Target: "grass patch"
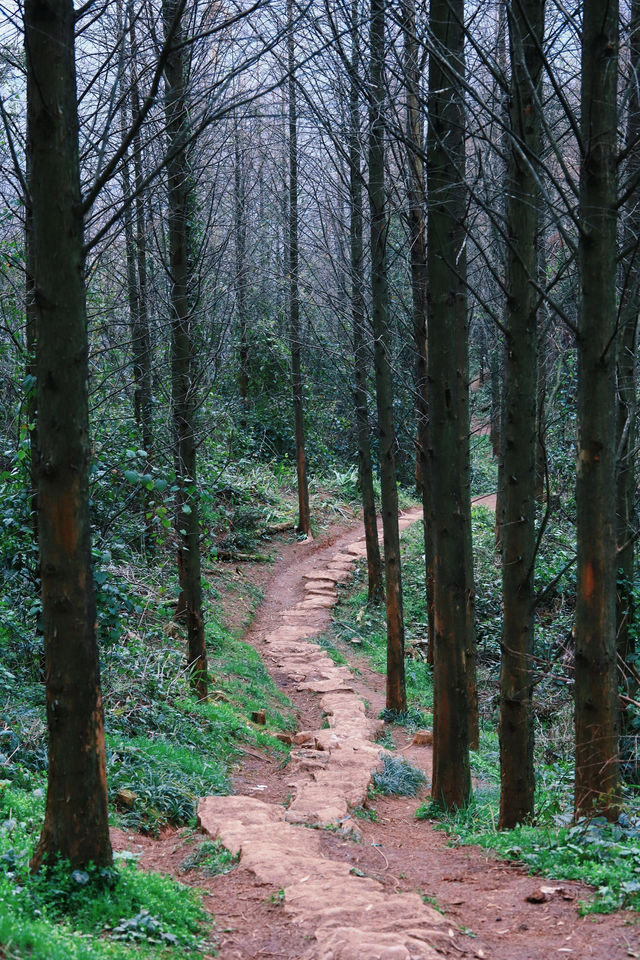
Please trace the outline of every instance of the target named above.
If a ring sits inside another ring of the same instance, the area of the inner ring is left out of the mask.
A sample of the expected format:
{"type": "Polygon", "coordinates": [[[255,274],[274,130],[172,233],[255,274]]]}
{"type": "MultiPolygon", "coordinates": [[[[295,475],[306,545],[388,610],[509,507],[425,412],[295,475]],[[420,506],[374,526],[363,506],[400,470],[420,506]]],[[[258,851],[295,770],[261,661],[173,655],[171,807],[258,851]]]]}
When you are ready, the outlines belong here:
{"type": "Polygon", "coordinates": [[[427,782],[424,773],[407,762],[404,758],[392,756],[383,756],[383,768],[374,772],[371,779],[371,786],[374,792],[389,796],[415,796],[423,785],[427,782]]]}
{"type": "Polygon", "coordinates": [[[352,815],[357,819],[362,820],[366,820],[370,822],[378,822],[379,820],[377,813],[374,809],[360,805],[351,809],[352,815]]]}
{"type": "Polygon", "coordinates": [[[322,636],[314,640],[322,649],[324,649],[333,662],[337,665],[349,665],[347,659],[337,648],[331,639],[326,636],[322,636]]]}
{"type": "Polygon", "coordinates": [[[409,730],[415,730],[425,726],[430,722],[430,718],[425,712],[412,708],[402,712],[397,710],[384,707],[378,717],[388,723],[405,727],[409,730]]]}
{"type": "Polygon", "coordinates": [[[188,871],[196,869],[206,877],[210,877],[229,873],[236,867],[239,861],[239,855],[235,855],[222,845],[221,840],[206,840],[198,844],[197,848],[180,864],[183,870],[188,871]]]}

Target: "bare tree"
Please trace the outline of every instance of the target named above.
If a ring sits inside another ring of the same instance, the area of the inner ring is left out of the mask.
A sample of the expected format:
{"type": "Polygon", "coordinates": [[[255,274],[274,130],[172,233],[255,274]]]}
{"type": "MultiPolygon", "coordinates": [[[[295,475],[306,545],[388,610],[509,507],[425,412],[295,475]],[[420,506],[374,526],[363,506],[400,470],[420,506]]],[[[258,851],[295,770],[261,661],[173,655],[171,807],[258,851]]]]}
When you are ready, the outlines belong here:
{"type": "Polygon", "coordinates": [[[541,83],[545,1],[541,0],[516,0],[508,10],[511,66],[511,117],[506,219],[507,247],[506,267],[505,352],[505,396],[502,421],[504,488],[504,515],[502,533],[502,571],[503,617],[500,686],[501,827],[512,827],[533,817],[534,807],[533,715],[532,710],[535,595],[534,590],[537,421],[538,259],[538,164],[541,136],[541,83]]]}
{"type": "Polygon", "coordinates": [[[404,629],[395,450],[395,437],[393,413],[393,386],[390,360],[389,297],[387,270],[387,233],[388,227],[385,188],[384,124],[385,84],[384,70],[385,58],[385,0],[371,0],[370,15],[370,91],[369,197],[371,226],[371,276],[372,316],[375,345],[376,394],[378,415],[380,476],[381,480],[387,634],[386,704],[388,709],[405,712],[407,707],[404,668],[404,629]]]}
{"type": "Polygon", "coordinates": [[[74,49],[75,15],[72,0],[62,0],[54,5],[38,0],[27,0],[24,12],[27,76],[28,128],[33,256],[33,297],[36,332],[38,396],[38,503],[49,750],[48,783],[44,826],[32,860],[32,868],[61,857],[76,866],[111,864],[112,855],[108,829],[104,737],[91,557],[88,478],[90,447],[88,428],[86,299],[78,147],[78,127],[74,49]]]}
{"type": "Polygon", "coordinates": [[[435,642],[434,647],[434,751],[432,797],[446,808],[463,806],[469,798],[471,787],[469,760],[469,711],[466,658],[469,626],[465,552],[467,539],[464,527],[467,505],[463,504],[464,488],[460,470],[460,390],[469,390],[458,370],[459,305],[460,277],[457,264],[466,239],[461,214],[464,209],[464,104],[460,78],[464,76],[463,0],[432,0],[429,17],[430,37],[427,156],[428,219],[427,223],[429,368],[431,425],[431,471],[433,498],[435,642]]]}
{"type": "Polygon", "coordinates": [[[616,172],[618,21],[618,2],[612,0],[603,7],[599,0],[584,0],[582,34],[580,208],[580,323],[578,341],[578,364],[577,581],[575,687],[576,758],[575,765],[575,817],[598,815],[617,817],[619,773],[617,732],[615,480],[615,385],[617,176],[616,172]]]}

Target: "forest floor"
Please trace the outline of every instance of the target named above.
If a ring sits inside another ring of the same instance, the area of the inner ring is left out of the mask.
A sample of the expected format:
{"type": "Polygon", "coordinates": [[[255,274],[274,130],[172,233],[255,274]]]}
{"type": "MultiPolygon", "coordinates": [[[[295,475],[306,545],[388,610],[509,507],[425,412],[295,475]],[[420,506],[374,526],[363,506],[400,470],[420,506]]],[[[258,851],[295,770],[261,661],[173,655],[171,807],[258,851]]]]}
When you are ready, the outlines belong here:
{"type": "MultiPolygon", "coordinates": [[[[543,960],[558,955],[607,960],[640,956],[640,917],[631,911],[581,917],[578,904],[592,892],[584,885],[529,876],[523,868],[476,847],[453,847],[447,834],[428,821],[413,818],[418,803],[429,796],[427,785],[417,797],[366,797],[370,774],[379,764],[383,745],[374,743],[385,698],[384,677],[370,668],[355,644],[347,667],[336,665],[313,639],[329,627],[336,582],[348,579],[351,563],[364,552],[362,526],[334,527],[316,541],[283,543],[273,567],[251,567],[246,574],[265,596],[246,635],[298,712],[299,729],[288,766],[252,748],[234,775],[233,796],[203,799],[198,812],[202,828],[240,856],[236,869],[213,878],[183,867],[196,841],[192,830],[166,831],[158,840],[114,829],[114,848],[140,854],[142,868],[168,873],[205,891],[205,905],[215,917],[219,960],[340,960],[427,960],[436,956],[492,958],[496,960],[543,960]]],[[[405,728],[385,725],[395,744],[395,753],[431,776],[431,746],[415,744],[405,728]]],[[[240,626],[243,610],[232,604],[228,611],[240,626]]],[[[417,510],[404,516],[404,525],[419,519],[417,510]]]]}

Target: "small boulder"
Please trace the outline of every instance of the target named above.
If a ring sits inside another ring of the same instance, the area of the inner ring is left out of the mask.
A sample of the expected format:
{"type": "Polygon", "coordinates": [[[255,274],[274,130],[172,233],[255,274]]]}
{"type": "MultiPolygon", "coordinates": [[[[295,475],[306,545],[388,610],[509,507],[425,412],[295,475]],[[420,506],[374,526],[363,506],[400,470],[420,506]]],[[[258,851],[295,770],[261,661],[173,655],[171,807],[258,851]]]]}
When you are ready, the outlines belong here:
{"type": "Polygon", "coordinates": [[[309,731],[300,731],[293,736],[293,742],[298,745],[314,743],[315,737],[313,732],[309,731]]]}
{"type": "Polygon", "coordinates": [[[115,799],[115,804],[118,809],[131,810],[133,807],[138,796],[135,792],[129,789],[123,788],[117,792],[115,799]]]}
{"type": "Polygon", "coordinates": [[[417,730],[411,742],[411,746],[427,746],[433,744],[433,733],[429,730],[417,730]]]}

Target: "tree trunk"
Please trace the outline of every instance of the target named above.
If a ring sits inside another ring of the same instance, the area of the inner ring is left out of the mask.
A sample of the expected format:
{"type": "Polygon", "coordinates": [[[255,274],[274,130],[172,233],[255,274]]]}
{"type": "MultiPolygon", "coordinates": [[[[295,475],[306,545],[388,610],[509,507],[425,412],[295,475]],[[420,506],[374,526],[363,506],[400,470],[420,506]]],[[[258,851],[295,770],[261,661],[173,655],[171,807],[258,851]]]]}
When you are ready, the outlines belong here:
{"type": "Polygon", "coordinates": [[[534,581],[537,424],[537,350],[538,266],[537,245],[539,193],[537,171],[541,134],[540,102],[545,0],[522,0],[508,11],[511,61],[511,140],[507,187],[506,229],[507,233],[505,383],[503,465],[505,479],[502,542],[503,627],[502,631],[500,687],[500,749],[501,777],[500,828],[510,828],[533,818],[535,789],[533,712],[532,708],[535,605],[534,581]]]}
{"type": "Polygon", "coordinates": [[[420,107],[420,74],[415,16],[415,0],[404,0],[401,7],[404,42],[404,77],[407,90],[406,129],[406,148],[408,207],[414,351],[414,382],[417,422],[416,469],[423,509],[425,560],[425,586],[428,615],[428,660],[433,664],[433,635],[434,617],[433,594],[433,537],[432,488],[428,453],[430,444],[427,362],[427,291],[428,287],[425,214],[426,210],[426,194],[423,163],[423,120],[420,107]]]}
{"type": "MultiPolygon", "coordinates": [[[[128,202],[131,196],[131,183],[130,158],[127,151],[123,157],[121,177],[123,198],[125,202],[123,212],[127,285],[133,362],[134,394],[134,415],[139,434],[139,444],[144,443],[143,418],[141,396],[142,369],[140,360],[141,316],[140,294],[138,281],[136,239],[134,229],[134,206],[128,202]]],[[[140,539],[142,544],[151,542],[151,529],[149,520],[152,508],[152,494],[143,485],[139,494],[138,507],[140,514],[140,539]]],[[[124,141],[128,128],[127,93],[124,81],[125,75],[124,63],[125,47],[123,42],[121,55],[120,72],[122,82],[120,115],[122,129],[121,134],[124,141]]],[[[122,15],[122,4],[117,5],[119,30],[124,29],[124,19],[122,15]]],[[[145,453],[149,454],[145,445],[145,453]]]]}
{"type": "Polygon", "coordinates": [[[468,703],[466,659],[468,636],[465,551],[466,547],[464,491],[459,469],[460,413],[457,345],[459,276],[456,265],[465,236],[460,218],[460,195],[464,188],[464,106],[460,78],[464,71],[463,0],[432,0],[430,8],[429,117],[427,152],[429,315],[429,368],[431,423],[431,472],[433,487],[435,640],[434,659],[434,748],[432,797],[445,808],[462,807],[469,798],[471,790],[469,754],[468,703]]]}
{"type": "Polygon", "coordinates": [[[194,353],[193,334],[193,309],[190,285],[192,273],[189,228],[193,208],[192,181],[187,157],[188,113],[186,87],[187,67],[183,30],[176,22],[181,6],[179,0],[163,0],[163,18],[166,39],[173,35],[165,71],[168,164],[168,239],[171,294],[172,404],[177,491],[176,496],[176,527],[179,540],[178,567],[187,625],[188,657],[192,685],[200,700],[207,697],[207,664],[202,603],[199,508],[197,486],[197,453],[194,433],[196,402],[193,380],[194,353]]]}
{"type": "MultiPolygon", "coordinates": [[[[142,435],[142,443],[147,455],[147,462],[151,464],[153,457],[153,417],[151,340],[148,307],[147,254],[144,178],[144,159],[140,131],[133,138],[134,189],[136,194],[135,207],[135,248],[137,256],[137,308],[133,328],[135,399],[136,420],[142,435]]],[[[140,97],[136,66],[138,55],[133,4],[130,0],[128,11],[129,21],[131,67],[131,116],[132,124],[138,123],[140,112],[140,97]]]]}
{"type": "MultiPolygon", "coordinates": [[[[146,454],[147,470],[151,466],[153,455],[151,360],[151,348],[148,313],[145,216],[144,211],[143,162],[141,137],[139,132],[134,136],[132,146],[134,203],[125,207],[124,214],[128,296],[130,312],[134,390],[134,415],[142,447],[146,454]]],[[[140,101],[137,74],[137,46],[135,24],[136,15],[130,0],[126,12],[129,23],[129,91],[131,124],[137,124],[140,112],[140,101]]],[[[153,492],[143,487],[141,491],[141,505],[144,547],[149,551],[153,549],[153,492]]],[[[131,196],[131,178],[129,157],[124,156],[122,168],[123,197],[131,196]]],[[[126,101],[123,92],[122,111],[124,136],[127,124],[126,101]]]]}
{"type": "Polygon", "coordinates": [[[617,816],[619,780],[617,729],[615,496],[615,384],[614,380],[616,312],[616,97],[618,42],[618,2],[611,0],[604,8],[599,0],[583,0],[581,112],[582,144],[580,191],[580,222],[579,261],[581,290],[578,347],[578,405],[577,538],[577,599],[575,629],[575,723],[576,727],[575,816],[617,816]]]}
{"type": "MultiPolygon", "coordinates": [[[[541,302],[539,307],[537,324],[538,328],[537,343],[537,421],[536,432],[537,436],[536,451],[536,486],[535,495],[537,503],[542,503],[546,500],[547,474],[548,470],[545,440],[546,424],[547,389],[547,380],[549,361],[547,345],[547,335],[549,327],[549,316],[548,309],[545,303],[541,302]]],[[[538,259],[538,277],[540,285],[544,288],[546,282],[547,262],[544,231],[541,226],[541,218],[539,210],[538,215],[538,235],[537,239],[538,259]]]]}
{"type": "Polygon", "coordinates": [[[395,439],[393,419],[393,393],[390,358],[389,301],[386,254],[387,222],[384,169],[384,113],[385,91],[384,68],[385,46],[385,0],[371,0],[370,15],[370,111],[369,192],[371,227],[371,275],[373,328],[375,341],[376,392],[379,430],[379,449],[384,547],[386,617],[387,621],[387,662],[386,707],[401,712],[406,712],[406,696],[404,666],[404,633],[397,489],[395,459],[395,439]]]}
{"type": "Polygon", "coordinates": [[[360,123],[360,60],[358,0],[352,0],[350,87],[349,171],[350,215],[351,305],[353,334],[355,389],[354,393],[359,463],[359,477],[363,510],[368,576],[368,604],[377,604],[382,601],[384,593],[373,478],[367,393],[367,379],[368,357],[366,338],[364,290],[363,216],[360,123]]]}
{"type": "Polygon", "coordinates": [[[26,0],[24,15],[27,74],[27,125],[31,154],[30,177],[33,234],[34,294],[37,352],[39,455],[39,525],[49,753],[48,784],[44,826],[32,860],[32,869],[62,857],[76,866],[109,866],[113,859],[108,831],[105,751],[91,559],[88,476],[90,451],[87,390],[88,354],[82,222],[78,154],[78,128],[74,52],[74,12],[72,0],[60,0],[55,5],[39,0],[26,0]]]}
{"type": "Polygon", "coordinates": [[[497,553],[502,554],[502,543],[504,516],[505,492],[505,480],[503,446],[503,377],[505,348],[501,339],[497,338],[492,356],[491,377],[491,440],[494,453],[498,458],[495,524],[495,549],[497,553]]]}
{"type": "Polygon", "coordinates": [[[236,115],[234,134],[234,217],[235,239],[235,275],[236,313],[239,332],[239,357],[238,386],[241,402],[244,409],[248,407],[248,387],[249,383],[248,366],[247,301],[246,227],[246,177],[244,167],[245,162],[240,140],[239,120],[236,115]]]}
{"type": "Polygon", "coordinates": [[[297,110],[295,66],[293,0],[287,0],[288,31],[287,36],[288,69],[289,159],[289,204],[288,217],[289,317],[291,352],[293,402],[294,409],[296,454],[299,510],[297,531],[310,536],[311,527],[306,459],[303,402],[303,385],[301,367],[301,349],[299,283],[298,202],[297,110]]]}
{"type": "MultiPolygon", "coordinates": [[[[635,640],[629,628],[635,615],[633,595],[635,540],[637,529],[635,510],[636,482],[635,457],[638,438],[637,423],[637,384],[638,326],[640,291],[640,268],[637,239],[640,235],[640,215],[637,195],[633,194],[624,210],[623,247],[631,252],[623,259],[622,293],[620,311],[620,328],[617,353],[617,522],[616,527],[618,580],[617,603],[617,651],[622,666],[635,651],[635,640]]],[[[631,178],[640,173],[640,101],[637,85],[637,78],[640,67],[640,0],[633,0],[631,7],[630,35],[631,73],[628,110],[627,143],[630,153],[627,166],[627,175],[631,178]]],[[[636,685],[632,683],[627,689],[628,695],[635,697],[636,685]]]]}
{"type": "MultiPolygon", "coordinates": [[[[37,410],[36,329],[37,323],[37,310],[35,297],[34,276],[35,269],[32,204],[31,198],[28,194],[24,197],[25,219],[25,325],[27,360],[25,366],[25,416],[29,440],[30,455],[29,462],[30,502],[30,514],[34,541],[37,545],[39,539],[38,502],[39,448],[37,410]]],[[[26,183],[30,185],[32,178],[31,171],[32,167],[30,133],[27,129],[25,152],[26,183]]]]}
{"type": "Polygon", "coordinates": [[[461,489],[460,498],[460,519],[463,536],[464,582],[466,624],[465,629],[465,669],[466,675],[469,748],[475,750],[479,748],[479,730],[477,680],[477,659],[475,617],[475,595],[471,514],[470,413],[469,382],[469,321],[468,316],[466,234],[465,142],[463,130],[463,138],[459,156],[459,187],[457,191],[455,219],[458,225],[458,236],[459,250],[456,267],[458,282],[456,293],[456,322],[458,429],[458,463],[461,489]]]}

